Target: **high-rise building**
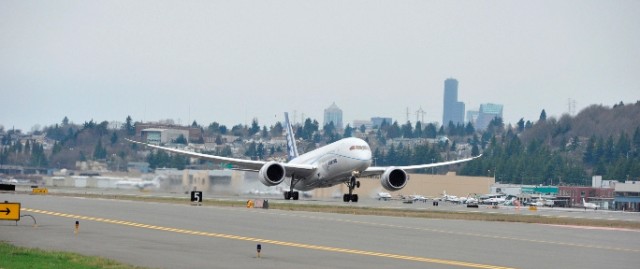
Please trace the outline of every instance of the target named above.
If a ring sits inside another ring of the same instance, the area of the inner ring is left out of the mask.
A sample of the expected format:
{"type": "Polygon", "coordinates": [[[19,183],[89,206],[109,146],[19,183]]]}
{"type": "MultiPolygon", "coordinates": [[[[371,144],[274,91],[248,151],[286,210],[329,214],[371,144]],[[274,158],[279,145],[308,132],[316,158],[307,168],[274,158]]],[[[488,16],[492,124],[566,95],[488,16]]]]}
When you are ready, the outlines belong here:
{"type": "Polygon", "coordinates": [[[464,124],[464,118],[465,104],[458,101],[458,80],[451,78],[445,80],[444,85],[444,92],[443,115],[443,120],[442,125],[447,126],[451,121],[454,124],[464,124]]]}
{"type": "Polygon", "coordinates": [[[503,105],[497,104],[488,103],[486,104],[481,104],[479,109],[478,116],[475,122],[474,127],[478,130],[485,130],[493,119],[497,117],[499,118],[503,118],[503,105]]]}
{"type": "Polygon", "coordinates": [[[334,102],[330,107],[324,110],[324,122],[323,126],[333,122],[334,126],[338,129],[343,129],[342,112],[342,111],[334,102]]]}

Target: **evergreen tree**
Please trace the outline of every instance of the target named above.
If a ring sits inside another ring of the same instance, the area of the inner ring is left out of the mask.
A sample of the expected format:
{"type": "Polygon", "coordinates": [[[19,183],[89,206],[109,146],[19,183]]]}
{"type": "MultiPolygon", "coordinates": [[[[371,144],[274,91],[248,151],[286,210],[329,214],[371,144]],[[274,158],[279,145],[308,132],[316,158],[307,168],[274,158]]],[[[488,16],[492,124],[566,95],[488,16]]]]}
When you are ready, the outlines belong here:
{"type": "Polygon", "coordinates": [[[188,142],[184,135],[182,134],[180,134],[173,142],[177,144],[181,144],[186,145],[188,144],[188,142]]]}
{"type": "Polygon", "coordinates": [[[113,132],[110,140],[112,146],[113,145],[118,141],[118,136],[117,136],[116,132],[113,132]]]}
{"type": "Polygon", "coordinates": [[[249,136],[252,136],[256,134],[260,131],[260,127],[256,118],[255,117],[252,121],[251,128],[249,130],[249,136]]]}
{"type": "Polygon", "coordinates": [[[413,128],[410,122],[408,120],[403,126],[402,124],[401,131],[402,137],[407,138],[413,138],[413,128]]]}
{"type": "Polygon", "coordinates": [[[135,126],[133,125],[133,121],[131,117],[131,116],[128,115],[123,126],[123,128],[128,136],[132,136],[135,135],[135,126]]]}
{"type": "Polygon", "coordinates": [[[472,126],[471,122],[468,122],[465,128],[465,132],[464,130],[465,135],[469,136],[470,135],[474,134],[475,133],[475,129],[473,125],[472,126]]]}
{"type": "Polygon", "coordinates": [[[344,131],[343,137],[352,137],[353,129],[349,124],[347,124],[344,131]]]}
{"type": "Polygon", "coordinates": [[[423,136],[422,123],[419,121],[417,121],[414,130],[413,137],[416,138],[422,138],[423,136]]]}
{"type": "Polygon", "coordinates": [[[93,155],[94,159],[106,159],[107,153],[106,149],[104,148],[102,144],[101,139],[99,139],[98,142],[95,147],[93,155]]]}
{"type": "Polygon", "coordinates": [[[520,133],[524,131],[525,129],[525,123],[523,118],[521,118],[517,123],[517,132],[520,133]]]}
{"type": "Polygon", "coordinates": [[[547,115],[545,110],[543,109],[541,112],[539,119],[540,122],[545,122],[547,118],[547,115]]]}

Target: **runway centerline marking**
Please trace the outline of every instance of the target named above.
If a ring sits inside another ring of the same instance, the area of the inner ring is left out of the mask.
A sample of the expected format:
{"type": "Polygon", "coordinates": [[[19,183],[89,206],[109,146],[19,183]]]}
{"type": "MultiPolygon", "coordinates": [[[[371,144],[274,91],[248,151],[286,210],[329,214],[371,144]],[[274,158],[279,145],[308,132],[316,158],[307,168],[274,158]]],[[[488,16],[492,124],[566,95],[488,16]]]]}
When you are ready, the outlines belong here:
{"type": "Polygon", "coordinates": [[[507,267],[474,263],[469,262],[412,256],[385,253],[361,250],[325,246],[273,240],[218,233],[207,232],[159,226],[133,222],[118,220],[94,217],[70,214],[27,208],[22,208],[23,211],[60,217],[91,221],[147,229],[200,236],[246,241],[292,247],[306,249],[332,252],[359,255],[379,257],[428,263],[440,264],[464,267],[473,268],[496,269],[512,269],[511,267],[507,267]]]}

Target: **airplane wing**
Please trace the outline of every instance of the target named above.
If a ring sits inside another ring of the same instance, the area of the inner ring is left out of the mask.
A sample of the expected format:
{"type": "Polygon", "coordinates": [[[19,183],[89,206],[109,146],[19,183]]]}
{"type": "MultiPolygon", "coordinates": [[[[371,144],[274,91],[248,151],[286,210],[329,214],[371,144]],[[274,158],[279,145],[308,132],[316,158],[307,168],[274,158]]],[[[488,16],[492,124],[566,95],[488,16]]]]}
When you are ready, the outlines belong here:
{"type": "Polygon", "coordinates": [[[436,167],[449,165],[461,163],[473,160],[482,156],[482,154],[474,157],[462,159],[451,161],[442,162],[416,165],[404,166],[386,166],[384,167],[380,166],[376,166],[370,167],[361,173],[362,176],[374,176],[383,174],[388,168],[392,167],[396,169],[401,169],[406,171],[422,169],[436,167]]]}
{"type": "MultiPolygon", "coordinates": [[[[153,148],[187,156],[207,160],[218,163],[227,163],[235,166],[231,169],[237,170],[258,172],[268,161],[258,161],[225,157],[200,153],[189,151],[155,145],[127,139],[127,141],[153,148]]],[[[279,163],[285,168],[287,176],[291,176],[293,174],[304,176],[312,173],[317,167],[311,165],[297,164],[279,163]]]]}

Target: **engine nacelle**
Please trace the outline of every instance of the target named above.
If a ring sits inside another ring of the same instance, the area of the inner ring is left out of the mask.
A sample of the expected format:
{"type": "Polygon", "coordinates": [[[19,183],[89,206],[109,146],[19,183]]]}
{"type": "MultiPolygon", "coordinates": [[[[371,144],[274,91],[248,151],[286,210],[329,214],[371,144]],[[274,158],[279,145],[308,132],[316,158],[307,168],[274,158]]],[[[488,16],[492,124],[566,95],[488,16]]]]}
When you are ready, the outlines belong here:
{"type": "Polygon", "coordinates": [[[278,185],[284,181],[286,173],[285,168],[280,164],[276,162],[269,162],[264,164],[259,171],[259,179],[264,185],[269,186],[273,186],[278,185]]]}
{"type": "Polygon", "coordinates": [[[390,167],[382,174],[381,179],[381,184],[386,190],[391,191],[396,191],[401,189],[405,187],[409,179],[408,174],[404,170],[392,167],[390,167]]]}

